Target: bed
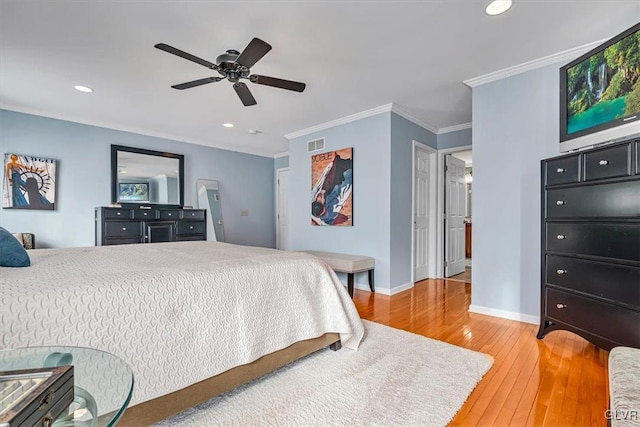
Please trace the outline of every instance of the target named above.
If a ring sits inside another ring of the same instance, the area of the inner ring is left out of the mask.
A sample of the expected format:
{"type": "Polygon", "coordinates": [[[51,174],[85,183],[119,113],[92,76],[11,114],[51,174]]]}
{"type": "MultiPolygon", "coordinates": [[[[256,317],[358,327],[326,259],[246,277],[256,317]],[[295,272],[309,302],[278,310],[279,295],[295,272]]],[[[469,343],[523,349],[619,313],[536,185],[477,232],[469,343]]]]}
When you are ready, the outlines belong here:
{"type": "Polygon", "coordinates": [[[359,316],[348,294],[332,270],[319,259],[309,254],[212,242],[163,243],[62,249],[45,249],[30,251],[32,266],[28,268],[0,268],[0,291],[2,298],[0,349],[40,345],[68,345],[96,348],[121,356],[131,367],[137,380],[131,404],[121,422],[125,424],[149,424],[201,402],[339,340],[346,348],[357,349],[364,332],[359,316]]]}

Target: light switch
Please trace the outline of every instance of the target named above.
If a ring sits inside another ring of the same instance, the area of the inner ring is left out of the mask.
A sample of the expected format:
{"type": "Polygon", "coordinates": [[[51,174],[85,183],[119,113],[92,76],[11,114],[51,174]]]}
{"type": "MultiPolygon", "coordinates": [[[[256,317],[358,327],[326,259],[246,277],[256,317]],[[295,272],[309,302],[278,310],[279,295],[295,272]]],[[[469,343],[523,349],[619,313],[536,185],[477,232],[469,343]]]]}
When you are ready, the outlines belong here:
{"type": "Polygon", "coordinates": [[[241,214],[239,215],[243,216],[247,216],[249,215],[249,211],[247,210],[241,210],[241,214]]]}

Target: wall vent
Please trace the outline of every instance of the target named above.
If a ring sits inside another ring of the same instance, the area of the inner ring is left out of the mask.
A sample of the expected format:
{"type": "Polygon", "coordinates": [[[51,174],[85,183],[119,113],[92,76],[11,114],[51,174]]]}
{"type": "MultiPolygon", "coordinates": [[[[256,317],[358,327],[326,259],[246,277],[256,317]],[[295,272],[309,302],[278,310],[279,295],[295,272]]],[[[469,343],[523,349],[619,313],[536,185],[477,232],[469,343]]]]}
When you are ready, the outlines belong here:
{"type": "Polygon", "coordinates": [[[319,138],[319,139],[308,141],[308,150],[306,151],[310,152],[324,149],[324,142],[325,144],[324,138],[319,138]]]}

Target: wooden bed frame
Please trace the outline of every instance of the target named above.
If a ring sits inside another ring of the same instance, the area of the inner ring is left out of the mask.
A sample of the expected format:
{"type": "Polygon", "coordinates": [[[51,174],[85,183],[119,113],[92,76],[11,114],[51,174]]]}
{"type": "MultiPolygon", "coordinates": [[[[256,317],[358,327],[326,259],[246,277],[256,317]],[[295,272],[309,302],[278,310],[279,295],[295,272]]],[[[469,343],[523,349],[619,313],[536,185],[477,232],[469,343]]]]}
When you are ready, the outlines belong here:
{"type": "Polygon", "coordinates": [[[298,342],[286,348],[264,356],[249,364],[238,366],[213,377],[204,380],[187,387],[163,396],[133,406],[127,409],[118,424],[120,426],[148,426],[235,388],[241,385],[275,370],[303,357],[328,346],[333,350],[341,348],[339,334],[335,333],[327,333],[317,338],[298,342]]]}

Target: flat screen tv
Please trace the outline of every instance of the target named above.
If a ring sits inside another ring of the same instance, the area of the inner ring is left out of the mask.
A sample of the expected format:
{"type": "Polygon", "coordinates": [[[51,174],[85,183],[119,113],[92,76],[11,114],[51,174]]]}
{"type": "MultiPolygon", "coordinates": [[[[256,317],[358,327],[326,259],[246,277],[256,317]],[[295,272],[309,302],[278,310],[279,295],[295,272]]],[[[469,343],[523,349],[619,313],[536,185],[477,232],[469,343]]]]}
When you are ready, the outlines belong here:
{"type": "Polygon", "coordinates": [[[640,133],[640,23],[639,23],[578,58],[560,69],[560,150],[566,151],[616,140],[640,133]]]}
{"type": "Polygon", "coordinates": [[[119,202],[149,202],[149,183],[119,183],[119,202]]]}

